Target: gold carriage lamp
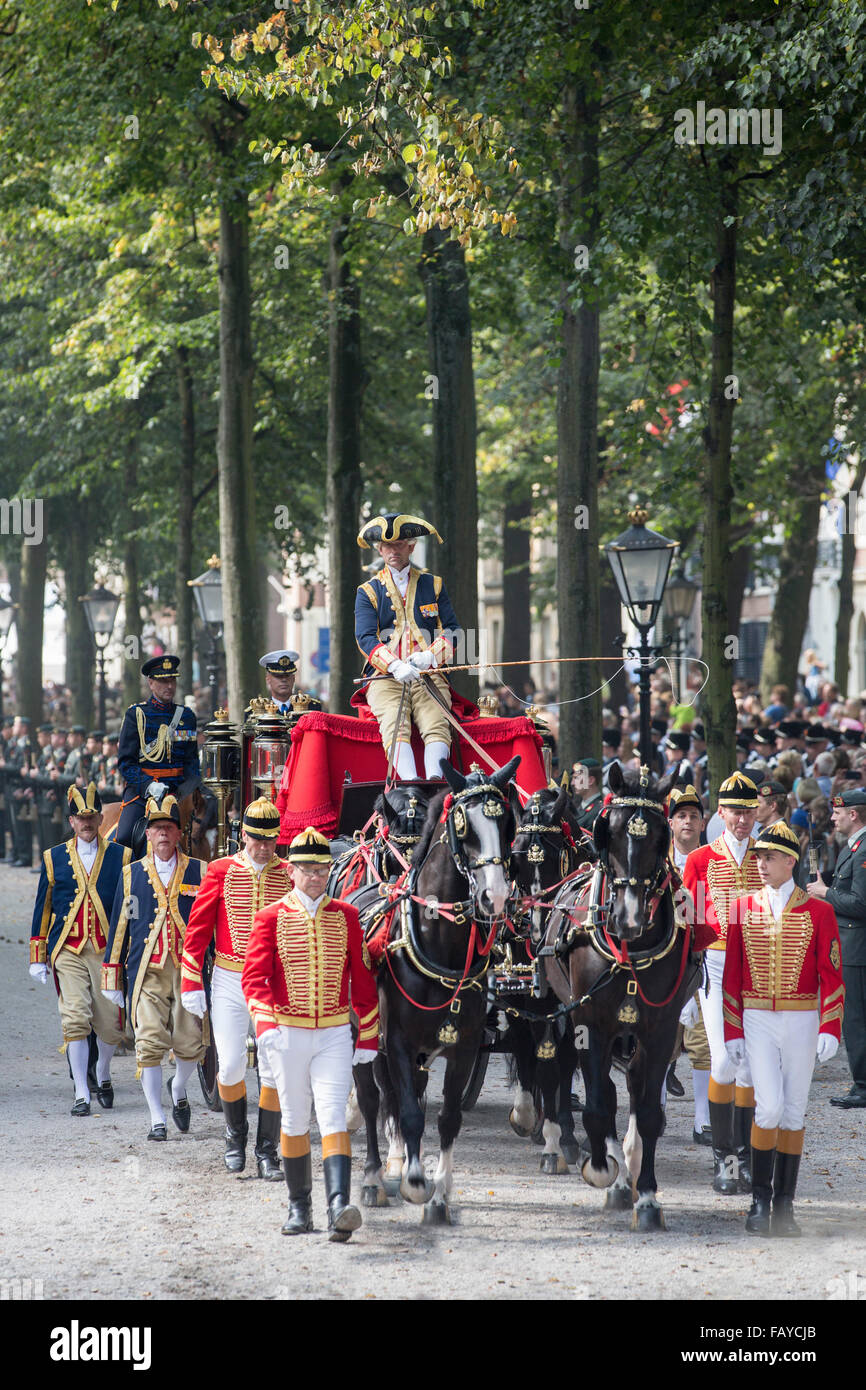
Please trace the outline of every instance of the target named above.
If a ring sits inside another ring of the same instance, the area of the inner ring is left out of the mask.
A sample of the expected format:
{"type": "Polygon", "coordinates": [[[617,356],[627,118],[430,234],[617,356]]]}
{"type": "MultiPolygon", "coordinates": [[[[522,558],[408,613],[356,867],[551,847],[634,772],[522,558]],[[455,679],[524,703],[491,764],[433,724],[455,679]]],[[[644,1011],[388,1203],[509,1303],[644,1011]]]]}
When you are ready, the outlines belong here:
{"type": "Polygon", "coordinates": [[[222,857],[226,852],[226,808],[229,798],[240,790],[240,768],[241,750],[236,726],[231,723],[227,710],[216,710],[213,718],[204,728],[204,743],[201,753],[202,782],[214,793],[218,803],[217,822],[217,856],[222,857]]]}
{"type": "Polygon", "coordinates": [[[288,758],[291,742],[291,732],[287,721],[278,711],[273,701],[254,701],[255,734],[251,746],[251,779],[256,796],[263,796],[275,801],[285,764],[288,758]]]}

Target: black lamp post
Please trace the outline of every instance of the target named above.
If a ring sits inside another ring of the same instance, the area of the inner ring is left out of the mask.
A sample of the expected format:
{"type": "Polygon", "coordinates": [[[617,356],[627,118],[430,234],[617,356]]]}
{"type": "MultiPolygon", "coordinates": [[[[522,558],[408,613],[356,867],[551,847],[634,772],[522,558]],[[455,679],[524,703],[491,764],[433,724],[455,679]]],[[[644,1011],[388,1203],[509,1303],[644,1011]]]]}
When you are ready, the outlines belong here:
{"type": "Polygon", "coordinates": [[[642,763],[651,768],[653,749],[650,730],[651,708],[650,674],[653,661],[661,652],[661,648],[650,646],[648,636],[656,621],[663,596],[670,566],[679,544],[646,527],[648,512],[642,508],[637,508],[628,514],[631,526],[607,545],[605,550],[611,565],[621,600],[640,635],[640,647],[627,649],[627,654],[639,660],[640,736],[640,755],[642,763]]]}
{"type": "Polygon", "coordinates": [[[218,641],[222,634],[224,617],[219,557],[213,554],[208,561],[208,570],[196,578],[188,581],[188,586],[193,588],[197,610],[202,623],[209,636],[208,679],[212,712],[216,710],[218,703],[218,683],[219,661],[218,641]]]}
{"type": "Polygon", "coordinates": [[[675,658],[677,663],[680,699],[681,703],[687,691],[687,678],[684,659],[684,629],[692,614],[697,593],[700,587],[696,582],[687,578],[680,565],[665,589],[663,601],[664,616],[676,624],[676,637],[674,643],[675,658]]]}
{"type": "Polygon", "coordinates": [[[98,712],[99,727],[104,730],[106,721],[105,649],[111,636],[120,602],[120,598],[100,585],[78,600],[84,605],[85,616],[96,646],[98,663],[98,712]]]}
{"type": "Polygon", "coordinates": [[[3,714],[3,653],[8,636],[15,618],[17,606],[8,600],[0,597],[0,719],[3,714]]]}

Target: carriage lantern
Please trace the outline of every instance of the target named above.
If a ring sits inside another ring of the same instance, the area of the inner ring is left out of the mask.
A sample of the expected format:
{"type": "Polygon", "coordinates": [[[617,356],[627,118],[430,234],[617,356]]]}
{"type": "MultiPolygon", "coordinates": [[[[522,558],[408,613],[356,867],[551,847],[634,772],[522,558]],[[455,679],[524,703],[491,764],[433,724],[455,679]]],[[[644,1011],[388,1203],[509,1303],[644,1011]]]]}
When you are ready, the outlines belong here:
{"type": "Polygon", "coordinates": [[[217,710],[212,720],[205,726],[204,733],[205,739],[202,751],[202,782],[216,795],[218,806],[217,833],[217,854],[220,858],[226,854],[226,810],[228,801],[232,793],[239,794],[241,749],[237,737],[237,728],[229,722],[227,710],[217,710]]]}
{"type": "Polygon", "coordinates": [[[274,802],[282,777],[283,769],[288,758],[291,741],[291,733],[288,721],[277,710],[273,702],[260,701],[261,712],[256,711],[256,732],[251,745],[251,779],[256,796],[264,796],[274,802]]]}

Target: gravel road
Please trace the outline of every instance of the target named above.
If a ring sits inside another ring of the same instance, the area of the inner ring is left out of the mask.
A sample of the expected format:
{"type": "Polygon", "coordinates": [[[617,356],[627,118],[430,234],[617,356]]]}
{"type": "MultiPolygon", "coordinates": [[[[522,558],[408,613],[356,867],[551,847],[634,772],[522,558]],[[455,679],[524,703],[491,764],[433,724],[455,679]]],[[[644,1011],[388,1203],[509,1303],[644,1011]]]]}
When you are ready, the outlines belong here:
{"type": "MultiPolygon", "coordinates": [[[[391,1207],[364,1213],[364,1226],[346,1247],[326,1240],[324,1197],[314,1131],[314,1210],[319,1233],[290,1240],[280,1235],[286,1200],[283,1186],[225,1173],[222,1164],[221,1116],[208,1112],[194,1082],[191,1133],[182,1136],[170,1123],[166,1145],[147,1143],[148,1117],[131,1055],[114,1062],[115,1108],[83,1120],[69,1116],[73,1095],[61,1042],[54,990],[31,981],[27,973],[29,924],[37,879],[24,871],[1,866],[0,980],[3,1209],[0,1221],[0,1278],[38,1290],[45,1299],[533,1299],[828,1299],[859,1275],[860,1297],[866,1297],[866,1111],[837,1111],[827,1100],[849,1084],[844,1052],[815,1074],[797,1207],[805,1238],[778,1242],[746,1237],[742,1226],[748,1198],[720,1198],[710,1190],[711,1158],[691,1143],[691,1100],[686,1059],[679,1064],[687,1098],[668,1103],[668,1126],[657,1153],[657,1176],[668,1229],[650,1237],[631,1233],[629,1213],[602,1214],[602,1195],[586,1186],[575,1171],[557,1178],[539,1173],[539,1149],[510,1132],[504,1060],[494,1056],[477,1108],[467,1115],[455,1152],[455,1225],[432,1230],[422,1227],[420,1210],[393,1198],[391,1207]]],[[[442,1088],[436,1066],[430,1085],[428,1169],[434,1167],[436,1103],[442,1088]]],[[[354,1138],[356,1194],[361,1173],[362,1135],[354,1138]]]]}

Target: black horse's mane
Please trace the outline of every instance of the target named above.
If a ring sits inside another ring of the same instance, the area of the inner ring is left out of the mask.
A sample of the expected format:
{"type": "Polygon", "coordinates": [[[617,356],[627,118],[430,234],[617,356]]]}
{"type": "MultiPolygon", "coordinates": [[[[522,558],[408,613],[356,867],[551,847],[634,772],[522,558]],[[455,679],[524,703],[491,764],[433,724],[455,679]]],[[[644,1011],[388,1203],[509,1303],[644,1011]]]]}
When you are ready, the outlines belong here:
{"type": "Polygon", "coordinates": [[[438,825],[448,789],[446,788],[434,796],[427,809],[427,814],[420,838],[413,855],[413,865],[420,868],[429,850],[432,839],[438,825]]]}
{"type": "Polygon", "coordinates": [[[670,783],[668,777],[659,778],[653,773],[646,786],[641,786],[639,772],[630,771],[623,774],[623,786],[619,791],[613,792],[614,797],[624,796],[638,796],[664,804],[670,785],[676,785],[670,783]],[[668,785],[665,789],[661,787],[662,782],[668,785]]]}

